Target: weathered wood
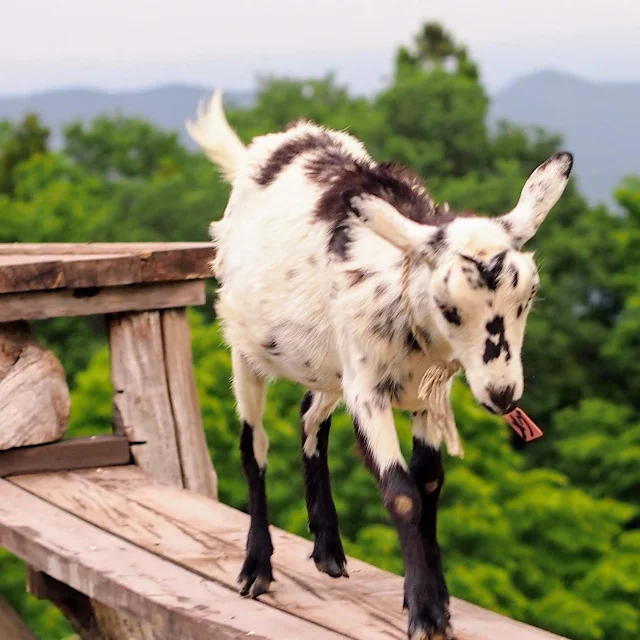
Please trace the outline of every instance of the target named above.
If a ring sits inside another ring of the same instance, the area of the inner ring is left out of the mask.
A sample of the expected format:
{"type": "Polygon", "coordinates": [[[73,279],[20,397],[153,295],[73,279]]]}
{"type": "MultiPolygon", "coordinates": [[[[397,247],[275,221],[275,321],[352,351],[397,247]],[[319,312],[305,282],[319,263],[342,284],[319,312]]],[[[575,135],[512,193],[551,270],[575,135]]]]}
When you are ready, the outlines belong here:
{"type": "Polygon", "coordinates": [[[0,324],[0,450],[54,441],[61,437],[67,429],[70,409],[70,397],[64,370],[54,354],[47,350],[32,336],[26,323],[0,324]]]}
{"type": "Polygon", "coordinates": [[[36,473],[49,471],[81,469],[130,464],[131,455],[128,440],[123,436],[109,435],[74,438],[53,443],[20,448],[0,452],[0,477],[5,477],[10,475],[36,473]]]}
{"type": "Polygon", "coordinates": [[[69,621],[82,640],[105,640],[91,606],[91,602],[87,596],[75,590],[63,583],[40,571],[32,570],[28,574],[27,588],[29,593],[38,599],[47,600],[54,604],[69,621]]]}
{"type": "Polygon", "coordinates": [[[165,372],[162,331],[159,311],[113,315],[108,318],[112,379],[114,394],[114,426],[116,433],[126,435],[129,441],[146,443],[132,449],[135,460],[150,475],[179,487],[183,486],[175,427],[165,372]]]}
{"type": "Polygon", "coordinates": [[[36,638],[18,615],[4,598],[0,597],[0,629],[2,640],[38,640],[36,638]]]}
{"type": "Polygon", "coordinates": [[[183,282],[168,282],[89,289],[66,289],[55,291],[43,291],[5,294],[0,297],[0,322],[10,322],[18,320],[38,320],[56,317],[78,316],[113,313],[117,312],[202,305],[205,301],[205,283],[201,280],[183,282]]]}
{"type": "Polygon", "coordinates": [[[190,329],[185,309],[175,309],[162,312],[161,316],[166,373],[177,438],[184,487],[190,490],[213,499],[217,499],[217,478],[208,451],[197,393],[192,357],[190,329]]]}
{"type": "Polygon", "coordinates": [[[237,640],[251,636],[256,639],[309,638],[321,640],[337,640],[337,634],[256,601],[240,599],[235,592],[141,549],[82,520],[53,506],[5,480],[0,480],[0,545],[34,565],[47,574],[94,599],[134,617],[152,621],[154,630],[165,640],[198,640],[221,639],[237,640]]]}
{"type": "MultiPolygon", "coordinates": [[[[133,466],[109,469],[13,478],[13,482],[96,525],[230,588],[236,588],[236,577],[242,562],[248,521],[247,515],[222,504],[205,499],[198,495],[159,484],[133,466]],[[112,517],[126,509],[127,519],[112,517]]],[[[405,639],[406,617],[401,608],[403,590],[402,579],[354,559],[349,559],[350,580],[333,580],[318,572],[309,559],[312,543],[272,527],[275,550],[273,558],[276,580],[271,594],[262,597],[265,603],[354,639],[371,640],[386,638],[405,639]]],[[[460,638],[468,640],[550,640],[557,637],[454,599],[452,606],[454,627],[460,638]]]]}
{"type": "Polygon", "coordinates": [[[69,245],[0,245],[0,293],[10,293],[41,290],[70,289],[125,285],[137,283],[199,279],[211,276],[210,263],[213,256],[213,247],[211,243],[121,243],[117,244],[69,245]]]}

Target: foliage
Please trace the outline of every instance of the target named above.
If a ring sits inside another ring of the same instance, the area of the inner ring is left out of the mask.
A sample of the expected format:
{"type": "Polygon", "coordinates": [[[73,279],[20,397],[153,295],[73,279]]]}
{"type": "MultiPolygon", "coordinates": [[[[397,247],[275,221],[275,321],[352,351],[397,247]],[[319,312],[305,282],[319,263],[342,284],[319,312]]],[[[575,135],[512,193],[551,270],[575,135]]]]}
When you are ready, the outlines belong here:
{"type": "MultiPolygon", "coordinates": [[[[622,214],[587,206],[574,179],[531,245],[540,266],[543,292],[528,322],[524,354],[527,389],[523,406],[544,427],[545,437],[525,447],[513,440],[502,422],[478,407],[461,381],[454,386],[454,405],[467,452],[464,460],[449,459],[438,528],[450,587],[454,595],[578,640],[618,640],[640,636],[640,208],[640,178],[628,178],[616,193],[622,214]]],[[[255,106],[228,114],[243,140],[280,128],[301,116],[358,135],[375,157],[406,163],[424,177],[437,201],[487,214],[503,213],[515,205],[526,176],[561,145],[558,135],[503,122],[491,131],[485,123],[489,101],[467,49],[437,24],[422,27],[414,44],[398,51],[392,84],[371,100],[353,97],[331,77],[310,80],[262,79],[255,106]]],[[[180,148],[175,134],[161,131],[141,120],[117,117],[70,125],[61,153],[47,150],[47,132],[33,115],[18,124],[0,123],[0,240],[4,242],[204,240],[209,222],[222,214],[229,192],[203,157],[180,148]]],[[[397,572],[403,571],[396,538],[373,481],[355,451],[352,427],[345,413],[337,413],[332,427],[330,465],[347,553],[397,572]]],[[[209,310],[190,313],[197,381],[208,445],[220,476],[220,499],[243,510],[247,508],[247,493],[239,462],[237,421],[229,387],[230,359],[209,310]]],[[[38,334],[63,359],[72,388],[72,434],[88,434],[110,430],[112,389],[102,321],[62,319],[37,325],[38,334]]],[[[272,522],[299,534],[308,536],[300,467],[298,405],[303,391],[283,381],[269,388],[265,420],[271,441],[268,489],[272,522]]],[[[62,619],[46,605],[24,596],[22,565],[2,551],[0,590],[17,608],[41,638],[59,640],[71,632],[62,619]]],[[[397,421],[403,449],[409,455],[410,429],[407,417],[398,413],[397,421]]]]}

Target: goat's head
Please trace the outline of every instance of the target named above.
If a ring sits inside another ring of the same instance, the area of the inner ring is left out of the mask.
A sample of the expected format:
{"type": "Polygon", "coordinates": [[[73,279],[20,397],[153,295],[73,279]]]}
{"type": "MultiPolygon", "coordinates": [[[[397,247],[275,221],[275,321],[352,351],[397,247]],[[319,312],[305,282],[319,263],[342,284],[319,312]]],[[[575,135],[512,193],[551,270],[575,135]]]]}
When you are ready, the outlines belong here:
{"type": "Polygon", "coordinates": [[[417,300],[413,289],[412,305],[416,308],[417,317],[431,317],[431,326],[448,345],[451,357],[462,364],[469,384],[476,399],[492,412],[502,414],[514,409],[524,390],[521,354],[526,320],[540,281],[532,254],[519,251],[523,244],[531,238],[565,189],[572,166],[572,156],[568,153],[557,153],[538,167],[524,185],[518,204],[511,212],[499,217],[458,217],[447,223],[437,226],[418,224],[401,215],[391,204],[375,196],[360,194],[350,198],[351,210],[363,223],[416,260],[426,262],[431,267],[430,278],[424,281],[429,293],[417,300]]]}

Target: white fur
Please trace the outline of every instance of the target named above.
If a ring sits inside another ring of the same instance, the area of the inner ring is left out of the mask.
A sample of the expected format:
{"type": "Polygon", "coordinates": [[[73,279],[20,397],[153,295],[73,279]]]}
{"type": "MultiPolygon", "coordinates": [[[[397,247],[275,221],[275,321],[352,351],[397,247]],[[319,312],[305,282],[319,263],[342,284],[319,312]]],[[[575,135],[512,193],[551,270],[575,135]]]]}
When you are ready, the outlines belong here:
{"type": "MultiPolygon", "coordinates": [[[[489,389],[513,385],[515,401],[523,394],[520,354],[530,299],[538,278],[532,256],[514,249],[531,236],[566,186],[570,155],[559,155],[547,161],[543,175],[534,171],[516,208],[502,219],[458,218],[446,226],[446,247],[431,247],[437,227],[411,222],[386,201],[366,195],[350,200],[355,215],[351,218],[349,260],[336,259],[327,248],[331,224],[317,217],[317,205],[328,185],[312,179],[304,168],[316,151],[311,149],[294,157],[268,186],[257,183],[256,176],[280,146],[309,134],[327,134],[353,161],[372,163],[362,144],[349,135],[303,123],[285,132],[257,137],[246,150],[225,121],[219,95],[189,129],[211,159],[221,166],[234,185],[224,218],[210,228],[217,251],[214,270],[221,283],[216,308],[234,355],[235,388],[240,412],[260,434],[261,456],[266,462],[266,434],[262,436],[262,382],[267,377],[286,378],[325,395],[305,424],[307,434],[306,455],[314,455],[318,423],[332,411],[338,398],[343,396],[365,439],[380,474],[394,464],[404,465],[393,423],[392,406],[413,411],[428,410],[418,398],[419,379],[433,362],[459,360],[476,399],[496,411],[489,389]],[[408,319],[400,299],[402,258],[406,250],[421,258],[411,270],[408,289],[413,319],[430,338],[429,353],[406,350],[408,319]],[[489,264],[503,252],[504,267],[496,290],[474,286],[482,279],[471,259],[489,264]],[[504,318],[504,335],[488,334],[488,324],[497,316],[504,318]],[[482,356],[490,340],[502,354],[486,364],[482,356]],[[446,320],[442,309],[455,309],[462,319],[460,327],[446,320]],[[388,379],[398,383],[402,392],[381,393],[388,379]],[[508,342],[510,359],[499,340],[508,342]],[[517,285],[513,287],[512,274],[517,271],[517,285]]],[[[425,442],[439,446],[439,434],[423,433],[425,442]]]]}

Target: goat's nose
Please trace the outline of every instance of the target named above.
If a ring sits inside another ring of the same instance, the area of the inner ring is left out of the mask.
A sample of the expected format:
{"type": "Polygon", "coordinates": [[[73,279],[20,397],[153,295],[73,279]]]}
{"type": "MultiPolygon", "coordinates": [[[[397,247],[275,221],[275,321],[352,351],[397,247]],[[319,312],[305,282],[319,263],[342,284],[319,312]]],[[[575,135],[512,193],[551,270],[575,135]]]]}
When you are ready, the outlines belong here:
{"type": "Polygon", "coordinates": [[[517,401],[513,400],[515,389],[515,385],[511,385],[509,386],[497,388],[490,386],[487,389],[491,401],[495,407],[504,413],[508,413],[514,410],[517,406],[517,401]]]}

